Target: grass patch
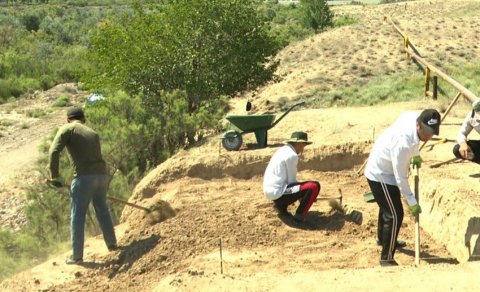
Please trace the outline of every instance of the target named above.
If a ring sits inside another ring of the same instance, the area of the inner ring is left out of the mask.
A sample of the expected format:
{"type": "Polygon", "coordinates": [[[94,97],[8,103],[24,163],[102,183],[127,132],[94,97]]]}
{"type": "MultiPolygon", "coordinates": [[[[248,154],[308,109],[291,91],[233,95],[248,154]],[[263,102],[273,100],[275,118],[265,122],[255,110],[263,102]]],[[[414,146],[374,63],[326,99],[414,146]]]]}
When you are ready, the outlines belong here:
{"type": "Polygon", "coordinates": [[[4,119],[0,120],[0,126],[6,127],[11,126],[15,124],[15,121],[8,119],[4,119]]]}
{"type": "Polygon", "coordinates": [[[54,107],[66,107],[71,105],[70,101],[68,96],[64,95],[62,95],[55,100],[52,105],[54,107]]]}
{"type": "Polygon", "coordinates": [[[468,3],[468,4],[462,7],[456,8],[458,9],[451,10],[447,12],[444,12],[443,16],[451,18],[459,18],[467,16],[477,16],[480,12],[480,3],[468,3]]]}
{"type": "Polygon", "coordinates": [[[31,110],[27,110],[25,114],[26,114],[27,118],[28,117],[38,118],[46,115],[46,112],[42,109],[33,109],[31,110]]]}
{"type": "MultiPolygon", "coordinates": [[[[370,79],[358,79],[350,86],[329,91],[324,88],[317,88],[302,98],[307,101],[311,108],[338,106],[370,106],[378,104],[382,104],[414,100],[424,96],[424,75],[418,71],[386,75],[370,79]]],[[[480,92],[480,84],[475,81],[475,77],[480,75],[480,63],[473,64],[469,63],[460,63],[453,65],[447,66],[444,71],[451,77],[478,96],[480,92]]],[[[439,94],[439,99],[443,98],[447,100],[453,98],[458,91],[448,83],[440,78],[438,78],[439,94]]]]}
{"type": "Polygon", "coordinates": [[[385,103],[398,102],[415,99],[423,95],[423,80],[420,75],[404,74],[395,74],[397,75],[384,76],[376,78],[370,80],[362,79],[357,80],[350,86],[335,90],[326,91],[322,89],[312,92],[307,99],[307,103],[313,108],[317,107],[346,106],[368,106],[385,103]]]}
{"type": "Polygon", "coordinates": [[[345,15],[340,15],[340,16],[335,18],[333,22],[334,27],[338,27],[342,26],[351,25],[359,22],[359,20],[357,17],[347,14],[343,14],[345,15]]]}

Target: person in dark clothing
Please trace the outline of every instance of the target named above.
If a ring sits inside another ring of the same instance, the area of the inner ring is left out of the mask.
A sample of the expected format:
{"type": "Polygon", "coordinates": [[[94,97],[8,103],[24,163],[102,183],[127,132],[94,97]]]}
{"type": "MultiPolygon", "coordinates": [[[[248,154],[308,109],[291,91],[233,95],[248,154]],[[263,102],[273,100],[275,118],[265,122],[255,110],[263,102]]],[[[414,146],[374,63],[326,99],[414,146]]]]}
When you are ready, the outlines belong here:
{"type": "Polygon", "coordinates": [[[67,123],[59,129],[51,145],[49,152],[49,165],[51,176],[48,182],[57,187],[64,187],[64,180],[60,177],[59,168],[59,162],[60,154],[66,146],[74,171],[73,179],[70,186],[71,206],[71,239],[73,252],[70,258],[65,262],[68,264],[83,264],[84,237],[84,229],[86,214],[90,203],[92,201],[96,217],[103,234],[104,240],[109,250],[113,250],[117,249],[117,242],[113,224],[106,200],[109,180],[105,163],[102,156],[99,136],[95,131],[85,125],[85,118],[83,110],[79,108],[70,108],[67,112],[67,123]]]}
{"type": "Polygon", "coordinates": [[[480,140],[470,140],[466,137],[474,130],[478,133],[480,133],[480,99],[473,102],[472,106],[472,110],[468,112],[459,130],[457,138],[457,143],[453,149],[453,154],[458,158],[471,161],[475,163],[480,164],[480,140]]]}

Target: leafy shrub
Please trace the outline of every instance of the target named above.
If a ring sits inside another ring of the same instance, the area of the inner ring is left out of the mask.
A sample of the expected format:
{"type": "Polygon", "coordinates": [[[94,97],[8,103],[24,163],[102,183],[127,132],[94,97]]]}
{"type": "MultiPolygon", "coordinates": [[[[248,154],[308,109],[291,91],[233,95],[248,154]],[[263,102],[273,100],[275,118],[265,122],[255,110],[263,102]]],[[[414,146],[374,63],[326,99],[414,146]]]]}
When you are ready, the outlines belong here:
{"type": "Polygon", "coordinates": [[[328,4],[326,0],[301,0],[302,8],[304,12],[304,17],[305,25],[312,28],[316,33],[324,30],[328,27],[333,25],[333,19],[334,15],[331,11],[328,4]]]}
{"type": "Polygon", "coordinates": [[[30,11],[29,10],[26,14],[22,15],[21,20],[24,26],[27,31],[38,31],[40,27],[41,19],[40,15],[37,13],[30,11]]]}
{"type": "Polygon", "coordinates": [[[59,97],[52,103],[53,108],[54,107],[66,107],[71,105],[70,101],[68,96],[64,95],[63,95],[59,97]]]}
{"type": "Polygon", "coordinates": [[[35,109],[27,110],[26,115],[26,116],[36,118],[38,118],[46,115],[45,111],[42,109],[37,108],[35,109]]]}
{"type": "Polygon", "coordinates": [[[7,126],[7,127],[15,124],[16,123],[12,120],[8,119],[3,119],[1,120],[0,121],[0,126],[7,126]]]}

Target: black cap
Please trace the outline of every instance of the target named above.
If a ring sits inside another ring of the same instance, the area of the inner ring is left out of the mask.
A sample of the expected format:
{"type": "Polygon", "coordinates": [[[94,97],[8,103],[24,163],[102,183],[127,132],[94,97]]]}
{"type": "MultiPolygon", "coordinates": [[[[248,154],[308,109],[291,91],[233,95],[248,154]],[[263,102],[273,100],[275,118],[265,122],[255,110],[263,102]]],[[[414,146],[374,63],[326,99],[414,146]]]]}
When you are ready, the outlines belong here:
{"type": "Polygon", "coordinates": [[[74,108],[69,108],[67,111],[67,118],[70,119],[79,119],[84,118],[84,113],[82,109],[80,108],[72,107],[74,108]]]}
{"type": "Polygon", "coordinates": [[[441,121],[441,117],[437,110],[433,109],[426,109],[422,111],[417,120],[419,123],[423,131],[427,133],[432,134],[439,135],[439,129],[441,121]]]}

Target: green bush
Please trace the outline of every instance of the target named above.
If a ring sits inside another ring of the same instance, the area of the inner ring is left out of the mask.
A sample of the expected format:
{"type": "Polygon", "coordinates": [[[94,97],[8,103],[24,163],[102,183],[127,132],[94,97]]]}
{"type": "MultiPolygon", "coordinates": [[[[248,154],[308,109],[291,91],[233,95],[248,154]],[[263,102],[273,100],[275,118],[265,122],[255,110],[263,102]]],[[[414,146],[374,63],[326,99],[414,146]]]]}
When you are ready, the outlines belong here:
{"type": "Polygon", "coordinates": [[[68,96],[64,95],[63,95],[59,97],[52,103],[53,108],[54,107],[66,107],[71,105],[70,101],[68,96]]]}
{"type": "Polygon", "coordinates": [[[332,26],[333,22],[334,14],[330,9],[328,4],[326,0],[301,0],[302,9],[304,14],[304,21],[306,26],[311,28],[317,33],[324,30],[328,27],[332,26]]]}
{"type": "Polygon", "coordinates": [[[43,109],[35,108],[37,109],[32,109],[28,110],[27,109],[26,116],[36,118],[38,118],[46,115],[46,113],[43,109]]]}
{"type": "Polygon", "coordinates": [[[41,20],[41,16],[37,13],[32,11],[28,11],[26,14],[22,15],[21,20],[26,30],[30,32],[31,31],[38,31],[40,27],[41,20]]]}

